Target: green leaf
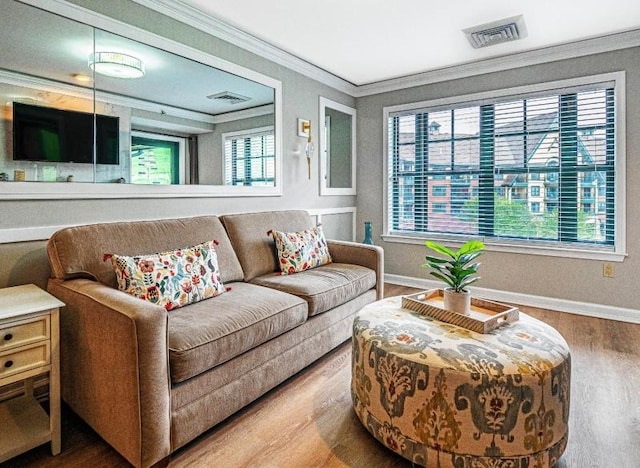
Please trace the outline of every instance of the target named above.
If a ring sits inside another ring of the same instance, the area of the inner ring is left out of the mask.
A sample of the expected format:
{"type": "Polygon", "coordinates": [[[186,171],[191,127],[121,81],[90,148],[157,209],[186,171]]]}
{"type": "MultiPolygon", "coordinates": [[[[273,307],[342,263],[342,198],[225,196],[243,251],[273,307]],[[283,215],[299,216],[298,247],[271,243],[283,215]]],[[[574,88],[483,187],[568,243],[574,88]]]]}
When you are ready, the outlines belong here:
{"type": "Polygon", "coordinates": [[[436,272],[431,272],[430,274],[435,277],[439,279],[447,284],[451,287],[455,289],[455,285],[453,281],[449,278],[443,275],[436,272]]]}
{"type": "Polygon", "coordinates": [[[480,241],[475,240],[471,240],[462,245],[458,251],[458,254],[461,255],[480,251],[480,250],[484,249],[484,244],[480,241]]]}
{"type": "Polygon", "coordinates": [[[431,256],[426,256],[425,258],[428,262],[437,263],[448,263],[449,261],[449,260],[431,256]]]}
{"type": "Polygon", "coordinates": [[[468,280],[464,281],[460,284],[460,288],[463,289],[470,285],[476,282],[482,278],[480,277],[473,277],[475,278],[471,278],[468,280]]]}
{"type": "Polygon", "coordinates": [[[455,258],[455,253],[446,247],[433,241],[426,241],[425,244],[428,248],[438,253],[448,256],[452,258],[455,258]]]}
{"type": "Polygon", "coordinates": [[[458,261],[462,264],[466,264],[470,262],[476,258],[481,255],[481,252],[477,252],[475,253],[471,253],[465,254],[459,257],[458,261]]]}
{"type": "Polygon", "coordinates": [[[421,266],[434,270],[429,273],[439,279],[455,290],[460,292],[466,286],[479,280],[479,277],[473,277],[477,272],[480,265],[480,262],[470,263],[480,256],[485,246],[481,241],[472,240],[465,243],[455,252],[448,248],[434,241],[425,241],[425,246],[436,253],[446,256],[448,258],[442,258],[429,255],[425,256],[426,263],[421,266]]]}

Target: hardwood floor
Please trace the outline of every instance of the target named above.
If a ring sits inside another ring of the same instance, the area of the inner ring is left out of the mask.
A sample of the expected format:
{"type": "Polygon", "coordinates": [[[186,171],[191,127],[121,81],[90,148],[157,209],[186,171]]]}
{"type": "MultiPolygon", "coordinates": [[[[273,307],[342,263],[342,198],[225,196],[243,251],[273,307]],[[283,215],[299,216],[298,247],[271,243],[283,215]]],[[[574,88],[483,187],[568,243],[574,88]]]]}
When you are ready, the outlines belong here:
{"type": "MultiPolygon", "coordinates": [[[[352,411],[349,389],[351,349],[347,342],[308,368],[160,463],[158,467],[254,467],[258,468],[301,467],[356,467],[361,468],[384,467],[411,467],[410,463],[384,448],[362,427],[352,411]]],[[[557,468],[635,468],[640,466],[640,325],[566,314],[522,306],[521,310],[552,325],[561,332],[569,344],[572,354],[572,387],[569,444],[557,468]]],[[[0,466],[4,467],[128,467],[128,463],[104,442],[78,418],[67,409],[63,413],[63,452],[55,457],[51,457],[48,445],[41,446],[0,466]]],[[[385,285],[387,296],[412,293],[415,289],[385,285]]]]}

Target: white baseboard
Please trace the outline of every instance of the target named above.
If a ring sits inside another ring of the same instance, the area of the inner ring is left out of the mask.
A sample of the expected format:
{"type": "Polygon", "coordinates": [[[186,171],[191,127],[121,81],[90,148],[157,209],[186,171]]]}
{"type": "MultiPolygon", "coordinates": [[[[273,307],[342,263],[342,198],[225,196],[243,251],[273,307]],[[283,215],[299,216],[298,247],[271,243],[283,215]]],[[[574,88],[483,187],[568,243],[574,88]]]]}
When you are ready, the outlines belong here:
{"type": "MultiPolygon", "coordinates": [[[[541,308],[598,318],[621,321],[631,323],[640,324],[640,310],[568,300],[519,293],[492,289],[473,287],[473,293],[492,300],[541,308]]],[[[385,274],[385,282],[410,287],[425,289],[431,289],[441,287],[442,283],[430,280],[391,274],[385,274]]]]}

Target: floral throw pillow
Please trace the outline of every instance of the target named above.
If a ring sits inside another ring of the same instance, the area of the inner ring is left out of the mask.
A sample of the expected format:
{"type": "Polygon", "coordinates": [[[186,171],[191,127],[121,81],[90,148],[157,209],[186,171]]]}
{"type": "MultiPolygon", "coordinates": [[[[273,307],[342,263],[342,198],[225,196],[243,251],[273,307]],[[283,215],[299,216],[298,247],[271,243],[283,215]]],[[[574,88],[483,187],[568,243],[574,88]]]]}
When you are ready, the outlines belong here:
{"type": "Polygon", "coordinates": [[[216,296],[226,291],[221,278],[214,246],[215,240],[195,246],[166,252],[138,256],[106,255],[110,257],[116,274],[119,289],[141,299],[163,306],[167,311],[208,298],[216,296]]]}
{"type": "Polygon", "coordinates": [[[329,263],[332,261],[324,234],[320,226],[312,229],[289,233],[272,230],[271,233],[275,242],[277,251],[280,269],[282,274],[291,274],[309,269],[329,263]]]}

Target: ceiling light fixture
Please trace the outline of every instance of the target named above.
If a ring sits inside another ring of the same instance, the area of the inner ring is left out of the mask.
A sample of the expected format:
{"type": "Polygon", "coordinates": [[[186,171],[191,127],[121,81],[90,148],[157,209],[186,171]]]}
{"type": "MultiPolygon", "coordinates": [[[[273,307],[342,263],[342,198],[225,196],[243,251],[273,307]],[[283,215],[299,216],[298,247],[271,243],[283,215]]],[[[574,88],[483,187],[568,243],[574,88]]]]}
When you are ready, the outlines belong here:
{"type": "Polygon", "coordinates": [[[95,52],[90,55],[88,63],[90,69],[100,74],[112,77],[123,78],[139,78],[145,75],[145,70],[144,65],[140,59],[126,54],[115,52],[95,52]]]}

